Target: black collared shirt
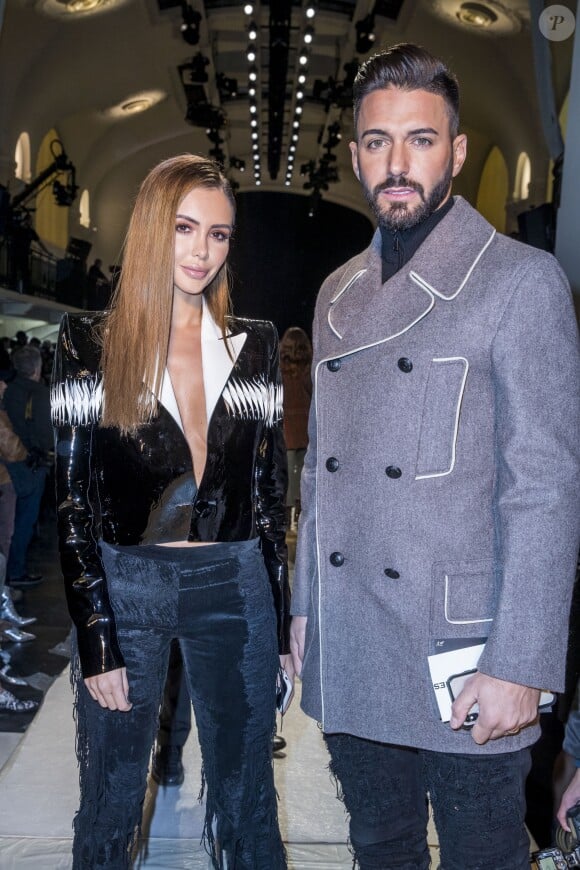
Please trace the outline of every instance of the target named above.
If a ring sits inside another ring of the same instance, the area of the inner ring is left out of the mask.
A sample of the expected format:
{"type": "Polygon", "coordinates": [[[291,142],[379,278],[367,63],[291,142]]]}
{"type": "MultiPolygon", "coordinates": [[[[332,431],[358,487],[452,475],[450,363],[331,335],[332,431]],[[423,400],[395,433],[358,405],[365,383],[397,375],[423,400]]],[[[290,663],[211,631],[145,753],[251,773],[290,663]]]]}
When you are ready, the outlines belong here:
{"type": "Polygon", "coordinates": [[[434,228],[450,210],[453,205],[453,198],[449,197],[446,203],[418,224],[408,229],[402,230],[391,230],[385,227],[380,227],[382,242],[382,279],[383,283],[392,277],[404,264],[408,262],[434,228]]]}

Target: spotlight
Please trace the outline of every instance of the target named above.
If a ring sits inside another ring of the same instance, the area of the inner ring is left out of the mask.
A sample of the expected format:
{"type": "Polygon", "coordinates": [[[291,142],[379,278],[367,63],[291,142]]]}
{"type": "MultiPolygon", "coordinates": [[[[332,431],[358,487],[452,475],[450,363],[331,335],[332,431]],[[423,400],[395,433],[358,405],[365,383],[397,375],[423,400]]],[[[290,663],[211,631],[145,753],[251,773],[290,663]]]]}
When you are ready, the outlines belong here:
{"type": "Polygon", "coordinates": [[[368,15],[355,24],[357,36],[356,41],[356,51],[363,54],[368,53],[373,47],[375,40],[374,27],[375,29],[375,22],[374,13],[368,15]]]}
{"type": "Polygon", "coordinates": [[[300,124],[299,120],[294,120],[293,124],[293,128],[296,129],[298,129],[300,125],[300,124]]]}
{"type": "Polygon", "coordinates": [[[232,78],[226,77],[224,73],[218,73],[216,77],[216,84],[222,99],[232,98],[237,96],[238,87],[237,80],[232,78]]]}
{"type": "Polygon", "coordinates": [[[244,9],[243,10],[245,14],[249,16],[253,14],[254,8],[253,9],[253,4],[249,3],[248,3],[244,5],[244,9]]]}
{"type": "Polygon", "coordinates": [[[255,44],[249,44],[247,50],[247,60],[252,63],[256,60],[256,48],[255,44]]]}
{"type": "Polygon", "coordinates": [[[182,4],[182,17],[183,21],[180,27],[182,37],[189,45],[197,45],[200,38],[199,26],[202,18],[201,14],[184,1],[182,4]]]}
{"type": "Polygon", "coordinates": [[[257,108],[256,104],[252,104],[254,103],[250,104],[250,113],[253,114],[257,113],[257,108]]]}
{"type": "Polygon", "coordinates": [[[302,112],[303,111],[302,106],[298,105],[295,109],[295,113],[296,115],[300,115],[302,112]]]}
{"type": "Polygon", "coordinates": [[[259,136],[260,135],[256,132],[258,131],[253,131],[255,132],[252,132],[251,136],[253,140],[258,140],[259,136]]]}
{"type": "Polygon", "coordinates": [[[302,51],[299,56],[299,61],[300,65],[305,66],[308,62],[308,55],[306,51],[302,51]]]}
{"type": "Polygon", "coordinates": [[[252,21],[249,26],[248,29],[248,34],[249,38],[253,41],[257,39],[258,31],[257,25],[256,25],[255,21],[252,21]]]}
{"type": "Polygon", "coordinates": [[[303,39],[305,44],[311,44],[313,40],[315,31],[311,25],[309,25],[304,29],[303,39]]]}
{"type": "Polygon", "coordinates": [[[291,184],[290,180],[286,179],[285,182],[285,186],[290,186],[291,184]]]}
{"type": "Polygon", "coordinates": [[[298,83],[301,84],[305,84],[306,80],[306,75],[302,73],[298,75],[298,83]]]}
{"type": "Polygon", "coordinates": [[[292,145],[290,145],[289,151],[292,153],[296,151],[296,147],[293,143],[292,145]]]}
{"type": "Polygon", "coordinates": [[[305,14],[308,19],[313,19],[316,13],[316,8],[314,4],[315,3],[309,2],[311,3],[308,3],[305,10],[305,14]]]}
{"type": "Polygon", "coordinates": [[[250,97],[255,97],[256,95],[256,90],[255,86],[251,86],[248,90],[248,93],[250,97]]]}
{"type": "Polygon", "coordinates": [[[250,69],[249,72],[248,77],[250,82],[256,82],[258,73],[257,68],[254,64],[250,69]]]}
{"type": "Polygon", "coordinates": [[[250,121],[250,125],[252,128],[256,128],[258,126],[258,122],[256,118],[252,118],[250,121]]]}
{"type": "Polygon", "coordinates": [[[299,138],[298,134],[296,133],[295,132],[292,136],[292,140],[293,142],[297,142],[299,138]]]}
{"type": "Polygon", "coordinates": [[[187,66],[189,73],[190,83],[204,83],[208,82],[208,75],[205,68],[210,64],[210,60],[199,52],[194,56],[192,57],[190,62],[187,66]]]}

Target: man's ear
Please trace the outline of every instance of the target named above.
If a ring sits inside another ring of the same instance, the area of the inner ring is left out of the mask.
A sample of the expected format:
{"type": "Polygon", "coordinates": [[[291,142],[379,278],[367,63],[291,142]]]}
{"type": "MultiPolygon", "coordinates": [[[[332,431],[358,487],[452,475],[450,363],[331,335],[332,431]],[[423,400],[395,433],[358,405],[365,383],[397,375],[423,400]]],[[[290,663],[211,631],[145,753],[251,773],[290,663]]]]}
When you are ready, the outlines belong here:
{"type": "Polygon", "coordinates": [[[358,180],[360,181],[360,175],[358,161],[358,147],[356,141],[351,141],[349,144],[351,155],[353,171],[358,180]]]}
{"type": "Polygon", "coordinates": [[[467,155],[467,136],[464,134],[459,134],[453,141],[452,149],[453,151],[453,170],[452,174],[454,178],[460,173],[467,155]]]}

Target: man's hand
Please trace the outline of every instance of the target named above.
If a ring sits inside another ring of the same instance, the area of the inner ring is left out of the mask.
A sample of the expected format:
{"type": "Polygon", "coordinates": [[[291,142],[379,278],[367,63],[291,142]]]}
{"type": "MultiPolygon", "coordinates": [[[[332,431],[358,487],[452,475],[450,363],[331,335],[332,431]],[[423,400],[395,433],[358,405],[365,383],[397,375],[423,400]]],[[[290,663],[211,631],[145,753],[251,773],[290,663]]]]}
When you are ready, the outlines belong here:
{"type": "Polygon", "coordinates": [[[479,713],[475,724],[472,729],[473,740],[480,745],[491,739],[496,739],[516,734],[523,728],[537,721],[540,690],[501,680],[478,672],[467,680],[463,689],[452,705],[451,727],[456,730],[462,726],[471,707],[477,702],[479,709],[479,713]]]}
{"type": "Polygon", "coordinates": [[[301,676],[304,653],[306,625],[307,623],[307,617],[303,616],[293,616],[290,631],[290,645],[294,668],[296,675],[301,676]]]}
{"type": "Polygon", "coordinates": [[[570,828],[567,817],[567,812],[580,801],[580,768],[577,768],[575,773],[570,783],[563,794],[559,808],[557,812],[557,817],[558,821],[564,830],[570,832],[570,828]]]}
{"type": "Polygon", "coordinates": [[[86,678],[84,682],[92,698],[99,703],[101,707],[126,712],[133,707],[128,698],[129,687],[125,667],[100,674],[86,678]]]}

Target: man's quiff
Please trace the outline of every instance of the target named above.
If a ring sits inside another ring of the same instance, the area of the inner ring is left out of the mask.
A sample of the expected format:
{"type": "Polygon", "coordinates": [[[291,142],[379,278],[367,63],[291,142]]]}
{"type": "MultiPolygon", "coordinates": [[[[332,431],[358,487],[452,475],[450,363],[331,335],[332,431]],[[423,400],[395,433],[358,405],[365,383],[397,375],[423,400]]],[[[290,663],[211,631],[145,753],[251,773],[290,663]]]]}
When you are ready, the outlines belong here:
{"type": "Polygon", "coordinates": [[[354,134],[357,139],[357,124],[362,101],[369,94],[375,91],[394,87],[409,91],[422,90],[439,95],[444,99],[449,120],[451,138],[455,139],[459,131],[459,87],[457,79],[444,63],[421,47],[410,43],[402,43],[371,56],[360,68],[354,81],[353,90],[354,134]]]}

